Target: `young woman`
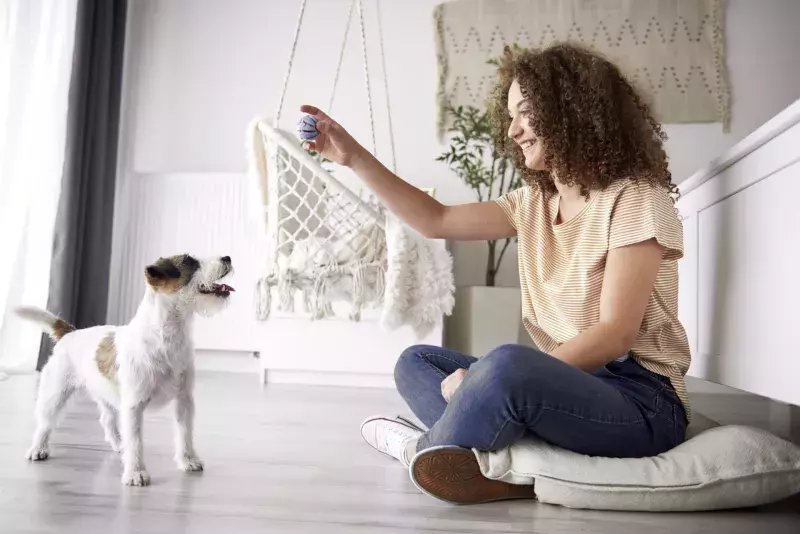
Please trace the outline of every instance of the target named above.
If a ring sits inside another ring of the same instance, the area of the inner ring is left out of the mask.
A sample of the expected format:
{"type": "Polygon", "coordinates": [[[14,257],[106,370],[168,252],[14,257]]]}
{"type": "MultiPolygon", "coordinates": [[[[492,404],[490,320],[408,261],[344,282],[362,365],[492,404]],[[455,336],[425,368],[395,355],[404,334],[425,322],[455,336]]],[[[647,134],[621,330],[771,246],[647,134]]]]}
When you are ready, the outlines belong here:
{"type": "Polygon", "coordinates": [[[523,321],[538,350],[518,345],[504,345],[479,359],[439,347],[415,346],[401,354],[394,373],[399,392],[428,430],[424,432],[403,418],[371,417],[362,425],[362,434],[369,445],[409,466],[416,485],[431,495],[453,502],[466,503],[532,496],[532,488],[508,485],[482,477],[471,449],[496,452],[530,435],[577,453],[611,457],[640,457],[660,454],[683,441],[689,410],[684,378],[691,359],[686,334],[677,317],[678,285],[677,261],[682,255],[682,226],[673,203],[676,194],[662,145],[665,136],[646,105],[616,66],[591,51],[563,43],[540,51],[505,52],[490,104],[500,141],[522,171],[528,185],[495,201],[446,207],[390,172],[332,119],[312,105],[300,109],[317,117],[320,134],[311,145],[327,158],[353,169],[391,210],[417,231],[434,239],[485,240],[517,236],[523,321]]]}

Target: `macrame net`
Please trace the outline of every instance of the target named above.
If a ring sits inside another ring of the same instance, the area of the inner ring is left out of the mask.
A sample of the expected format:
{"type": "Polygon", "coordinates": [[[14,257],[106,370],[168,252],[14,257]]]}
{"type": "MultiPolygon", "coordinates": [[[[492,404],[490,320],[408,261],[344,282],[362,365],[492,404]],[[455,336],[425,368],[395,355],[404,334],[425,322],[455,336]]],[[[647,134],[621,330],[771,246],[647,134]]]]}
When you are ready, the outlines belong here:
{"type": "Polygon", "coordinates": [[[267,200],[267,230],[270,246],[268,272],[258,283],[257,316],[263,320],[269,316],[272,306],[272,291],[277,291],[280,310],[294,312],[296,295],[301,292],[305,310],[315,320],[333,315],[332,301],[345,300],[351,303],[350,319],[359,321],[362,308],[380,304],[383,298],[386,261],[386,246],[382,208],[358,196],[334,177],[287,135],[262,121],[257,128],[266,153],[267,200]]]}

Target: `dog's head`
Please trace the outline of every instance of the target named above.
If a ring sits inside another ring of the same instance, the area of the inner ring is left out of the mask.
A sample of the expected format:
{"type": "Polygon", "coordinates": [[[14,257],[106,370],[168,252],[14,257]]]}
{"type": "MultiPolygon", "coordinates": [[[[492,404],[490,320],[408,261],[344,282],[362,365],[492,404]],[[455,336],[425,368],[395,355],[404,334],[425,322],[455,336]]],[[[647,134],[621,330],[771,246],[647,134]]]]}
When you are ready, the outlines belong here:
{"type": "Polygon", "coordinates": [[[199,259],[187,254],[182,254],[159,259],[145,269],[145,275],[148,286],[159,296],[172,301],[182,306],[186,306],[203,315],[211,315],[221,310],[226,305],[231,293],[234,289],[220,281],[234,270],[229,256],[213,258],[199,259]]]}

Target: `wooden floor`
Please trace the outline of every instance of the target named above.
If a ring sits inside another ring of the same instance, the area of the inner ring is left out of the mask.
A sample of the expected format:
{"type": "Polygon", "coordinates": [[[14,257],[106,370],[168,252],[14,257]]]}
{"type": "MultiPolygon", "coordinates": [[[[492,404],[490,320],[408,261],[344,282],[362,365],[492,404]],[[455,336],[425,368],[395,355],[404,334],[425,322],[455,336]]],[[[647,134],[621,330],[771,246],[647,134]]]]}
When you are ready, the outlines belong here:
{"type": "Polygon", "coordinates": [[[796,499],[757,510],[716,513],[672,514],[617,513],[571,510],[530,501],[455,508],[418,493],[402,467],[365,446],[357,432],[362,417],[374,413],[398,413],[403,408],[394,391],[382,390],[286,386],[273,386],[261,391],[254,376],[203,373],[198,380],[196,442],[207,471],[194,475],[176,471],[172,459],[169,410],[147,416],[145,427],[146,462],[153,481],[149,488],[122,487],[120,461],[104,442],[93,404],[81,395],[71,402],[59,431],[55,433],[50,461],[32,464],[23,459],[32,429],[31,411],[35,396],[36,376],[13,376],[0,383],[0,533],[190,533],[243,534],[251,532],[301,533],[524,532],[571,533],[743,533],[763,532],[800,533],[800,501],[796,499]]]}

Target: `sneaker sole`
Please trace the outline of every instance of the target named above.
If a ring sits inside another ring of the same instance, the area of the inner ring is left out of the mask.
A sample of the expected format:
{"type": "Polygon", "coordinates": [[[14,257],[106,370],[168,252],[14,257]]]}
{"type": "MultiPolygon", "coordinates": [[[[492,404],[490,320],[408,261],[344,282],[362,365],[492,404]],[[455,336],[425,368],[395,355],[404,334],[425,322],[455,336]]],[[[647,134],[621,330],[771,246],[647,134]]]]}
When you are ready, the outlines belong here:
{"type": "Polygon", "coordinates": [[[523,499],[535,499],[534,485],[516,485],[486,478],[481,472],[476,458],[472,450],[455,447],[437,447],[422,451],[415,456],[411,463],[410,472],[412,480],[421,491],[431,496],[452,504],[478,504],[504,500],[523,499]]]}

